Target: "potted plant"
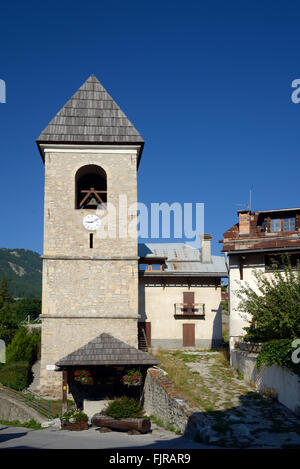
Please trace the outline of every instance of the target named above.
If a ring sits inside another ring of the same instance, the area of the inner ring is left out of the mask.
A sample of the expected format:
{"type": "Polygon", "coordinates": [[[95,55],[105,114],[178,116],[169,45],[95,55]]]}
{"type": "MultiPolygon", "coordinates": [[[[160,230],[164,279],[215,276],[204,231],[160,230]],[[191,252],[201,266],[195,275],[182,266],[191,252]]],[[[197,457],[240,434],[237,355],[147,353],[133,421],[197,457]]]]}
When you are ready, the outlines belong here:
{"type": "Polygon", "coordinates": [[[142,374],[139,370],[133,369],[131,369],[123,376],[121,381],[122,381],[123,384],[129,387],[132,386],[141,386],[142,382],[142,374]]]}
{"type": "Polygon", "coordinates": [[[80,409],[74,408],[69,410],[68,410],[62,415],[61,419],[62,429],[69,430],[77,431],[84,430],[88,429],[88,416],[80,409]]]}
{"type": "Polygon", "coordinates": [[[93,378],[91,374],[88,370],[80,369],[82,370],[76,370],[74,373],[74,380],[86,385],[93,385],[93,378]]]}

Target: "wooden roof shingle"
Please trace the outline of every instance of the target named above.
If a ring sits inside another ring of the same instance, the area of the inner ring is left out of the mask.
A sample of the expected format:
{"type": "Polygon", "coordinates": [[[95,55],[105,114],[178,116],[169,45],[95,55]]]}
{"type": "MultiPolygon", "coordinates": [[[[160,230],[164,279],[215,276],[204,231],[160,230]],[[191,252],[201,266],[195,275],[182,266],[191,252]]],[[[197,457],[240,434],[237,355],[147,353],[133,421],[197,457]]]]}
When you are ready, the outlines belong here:
{"type": "Polygon", "coordinates": [[[37,144],[44,143],[63,143],[82,144],[86,143],[97,144],[105,143],[110,144],[139,144],[143,145],[144,141],[140,134],[94,75],[91,75],[51,121],[37,139],[37,144]]]}
{"type": "Polygon", "coordinates": [[[57,362],[55,366],[62,367],[66,366],[97,365],[155,365],[159,363],[150,355],[137,349],[106,333],[103,333],[89,342],[87,344],[71,353],[57,362]]]}

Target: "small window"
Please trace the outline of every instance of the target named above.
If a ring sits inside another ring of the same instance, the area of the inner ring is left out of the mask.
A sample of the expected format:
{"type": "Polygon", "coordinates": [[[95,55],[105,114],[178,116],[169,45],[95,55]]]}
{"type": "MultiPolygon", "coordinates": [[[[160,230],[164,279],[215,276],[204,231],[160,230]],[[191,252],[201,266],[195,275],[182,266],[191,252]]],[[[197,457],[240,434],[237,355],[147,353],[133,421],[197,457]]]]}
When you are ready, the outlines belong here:
{"type": "Polygon", "coordinates": [[[155,271],[161,271],[162,269],[162,265],[160,264],[152,264],[152,270],[155,271]]]}
{"type": "Polygon", "coordinates": [[[283,231],[295,231],[296,229],[296,221],[295,217],[291,217],[293,218],[284,218],[283,221],[283,231]]]}
{"type": "Polygon", "coordinates": [[[143,263],[140,263],[139,266],[139,270],[144,271],[164,271],[165,269],[165,264],[161,263],[157,264],[151,263],[147,264],[143,263]]]}
{"type": "Polygon", "coordinates": [[[281,220],[280,218],[278,219],[271,219],[270,222],[270,232],[280,232],[281,230],[281,220]]]}
{"type": "Polygon", "coordinates": [[[283,255],[278,254],[266,255],[265,258],[265,267],[266,271],[283,270],[285,265],[286,266],[290,263],[292,268],[295,270],[300,262],[300,253],[293,253],[291,254],[287,254],[283,255]]]}
{"type": "Polygon", "coordinates": [[[271,219],[270,222],[270,232],[278,232],[282,231],[287,232],[296,230],[296,218],[294,217],[290,217],[288,218],[281,218],[271,219]]]}

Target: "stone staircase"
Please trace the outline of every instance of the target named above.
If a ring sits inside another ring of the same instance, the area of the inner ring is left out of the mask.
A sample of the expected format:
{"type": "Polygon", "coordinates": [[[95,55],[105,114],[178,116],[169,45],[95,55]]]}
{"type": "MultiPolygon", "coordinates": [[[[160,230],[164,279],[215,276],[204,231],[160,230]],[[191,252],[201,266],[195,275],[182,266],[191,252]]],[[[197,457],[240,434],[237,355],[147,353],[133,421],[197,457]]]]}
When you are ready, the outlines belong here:
{"type": "Polygon", "coordinates": [[[139,325],[138,328],[138,349],[142,351],[147,352],[148,350],[147,342],[146,337],[145,331],[143,327],[139,325]]]}

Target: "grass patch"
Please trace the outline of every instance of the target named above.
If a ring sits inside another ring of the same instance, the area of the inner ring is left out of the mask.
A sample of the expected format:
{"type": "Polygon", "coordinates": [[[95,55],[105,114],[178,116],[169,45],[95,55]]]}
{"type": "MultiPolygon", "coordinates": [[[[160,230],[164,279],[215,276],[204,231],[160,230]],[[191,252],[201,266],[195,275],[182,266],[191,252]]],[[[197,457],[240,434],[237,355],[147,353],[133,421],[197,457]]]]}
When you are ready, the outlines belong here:
{"type": "Polygon", "coordinates": [[[150,415],[150,419],[152,422],[160,427],[164,428],[164,424],[162,420],[154,415],[150,415]]]}
{"type": "MultiPolygon", "coordinates": [[[[159,360],[161,368],[168,372],[168,377],[179,391],[183,393],[191,406],[201,408],[209,413],[214,410],[227,409],[232,407],[232,403],[228,402],[233,398],[236,393],[236,383],[233,378],[236,378],[236,370],[232,369],[225,356],[221,353],[208,356],[206,355],[187,354],[181,351],[176,351],[158,350],[153,355],[159,360]],[[209,376],[201,376],[201,371],[191,370],[187,363],[193,363],[198,362],[203,364],[206,369],[206,362],[209,370],[209,376]],[[222,403],[225,396],[225,404],[222,403]],[[213,357],[213,362],[210,361],[213,357]]],[[[249,389],[239,389],[242,394],[246,394],[249,389]]]]}
{"type": "Polygon", "coordinates": [[[33,419],[32,419],[27,422],[22,423],[18,420],[9,421],[5,420],[0,420],[0,425],[13,426],[29,428],[36,430],[38,429],[42,429],[42,428],[41,424],[37,422],[33,419]]]}
{"type": "Polygon", "coordinates": [[[168,424],[164,424],[164,423],[160,418],[155,416],[156,415],[150,415],[150,419],[152,422],[160,427],[170,431],[176,434],[176,435],[180,435],[183,433],[179,430],[176,430],[174,426],[169,423],[168,424]]]}

